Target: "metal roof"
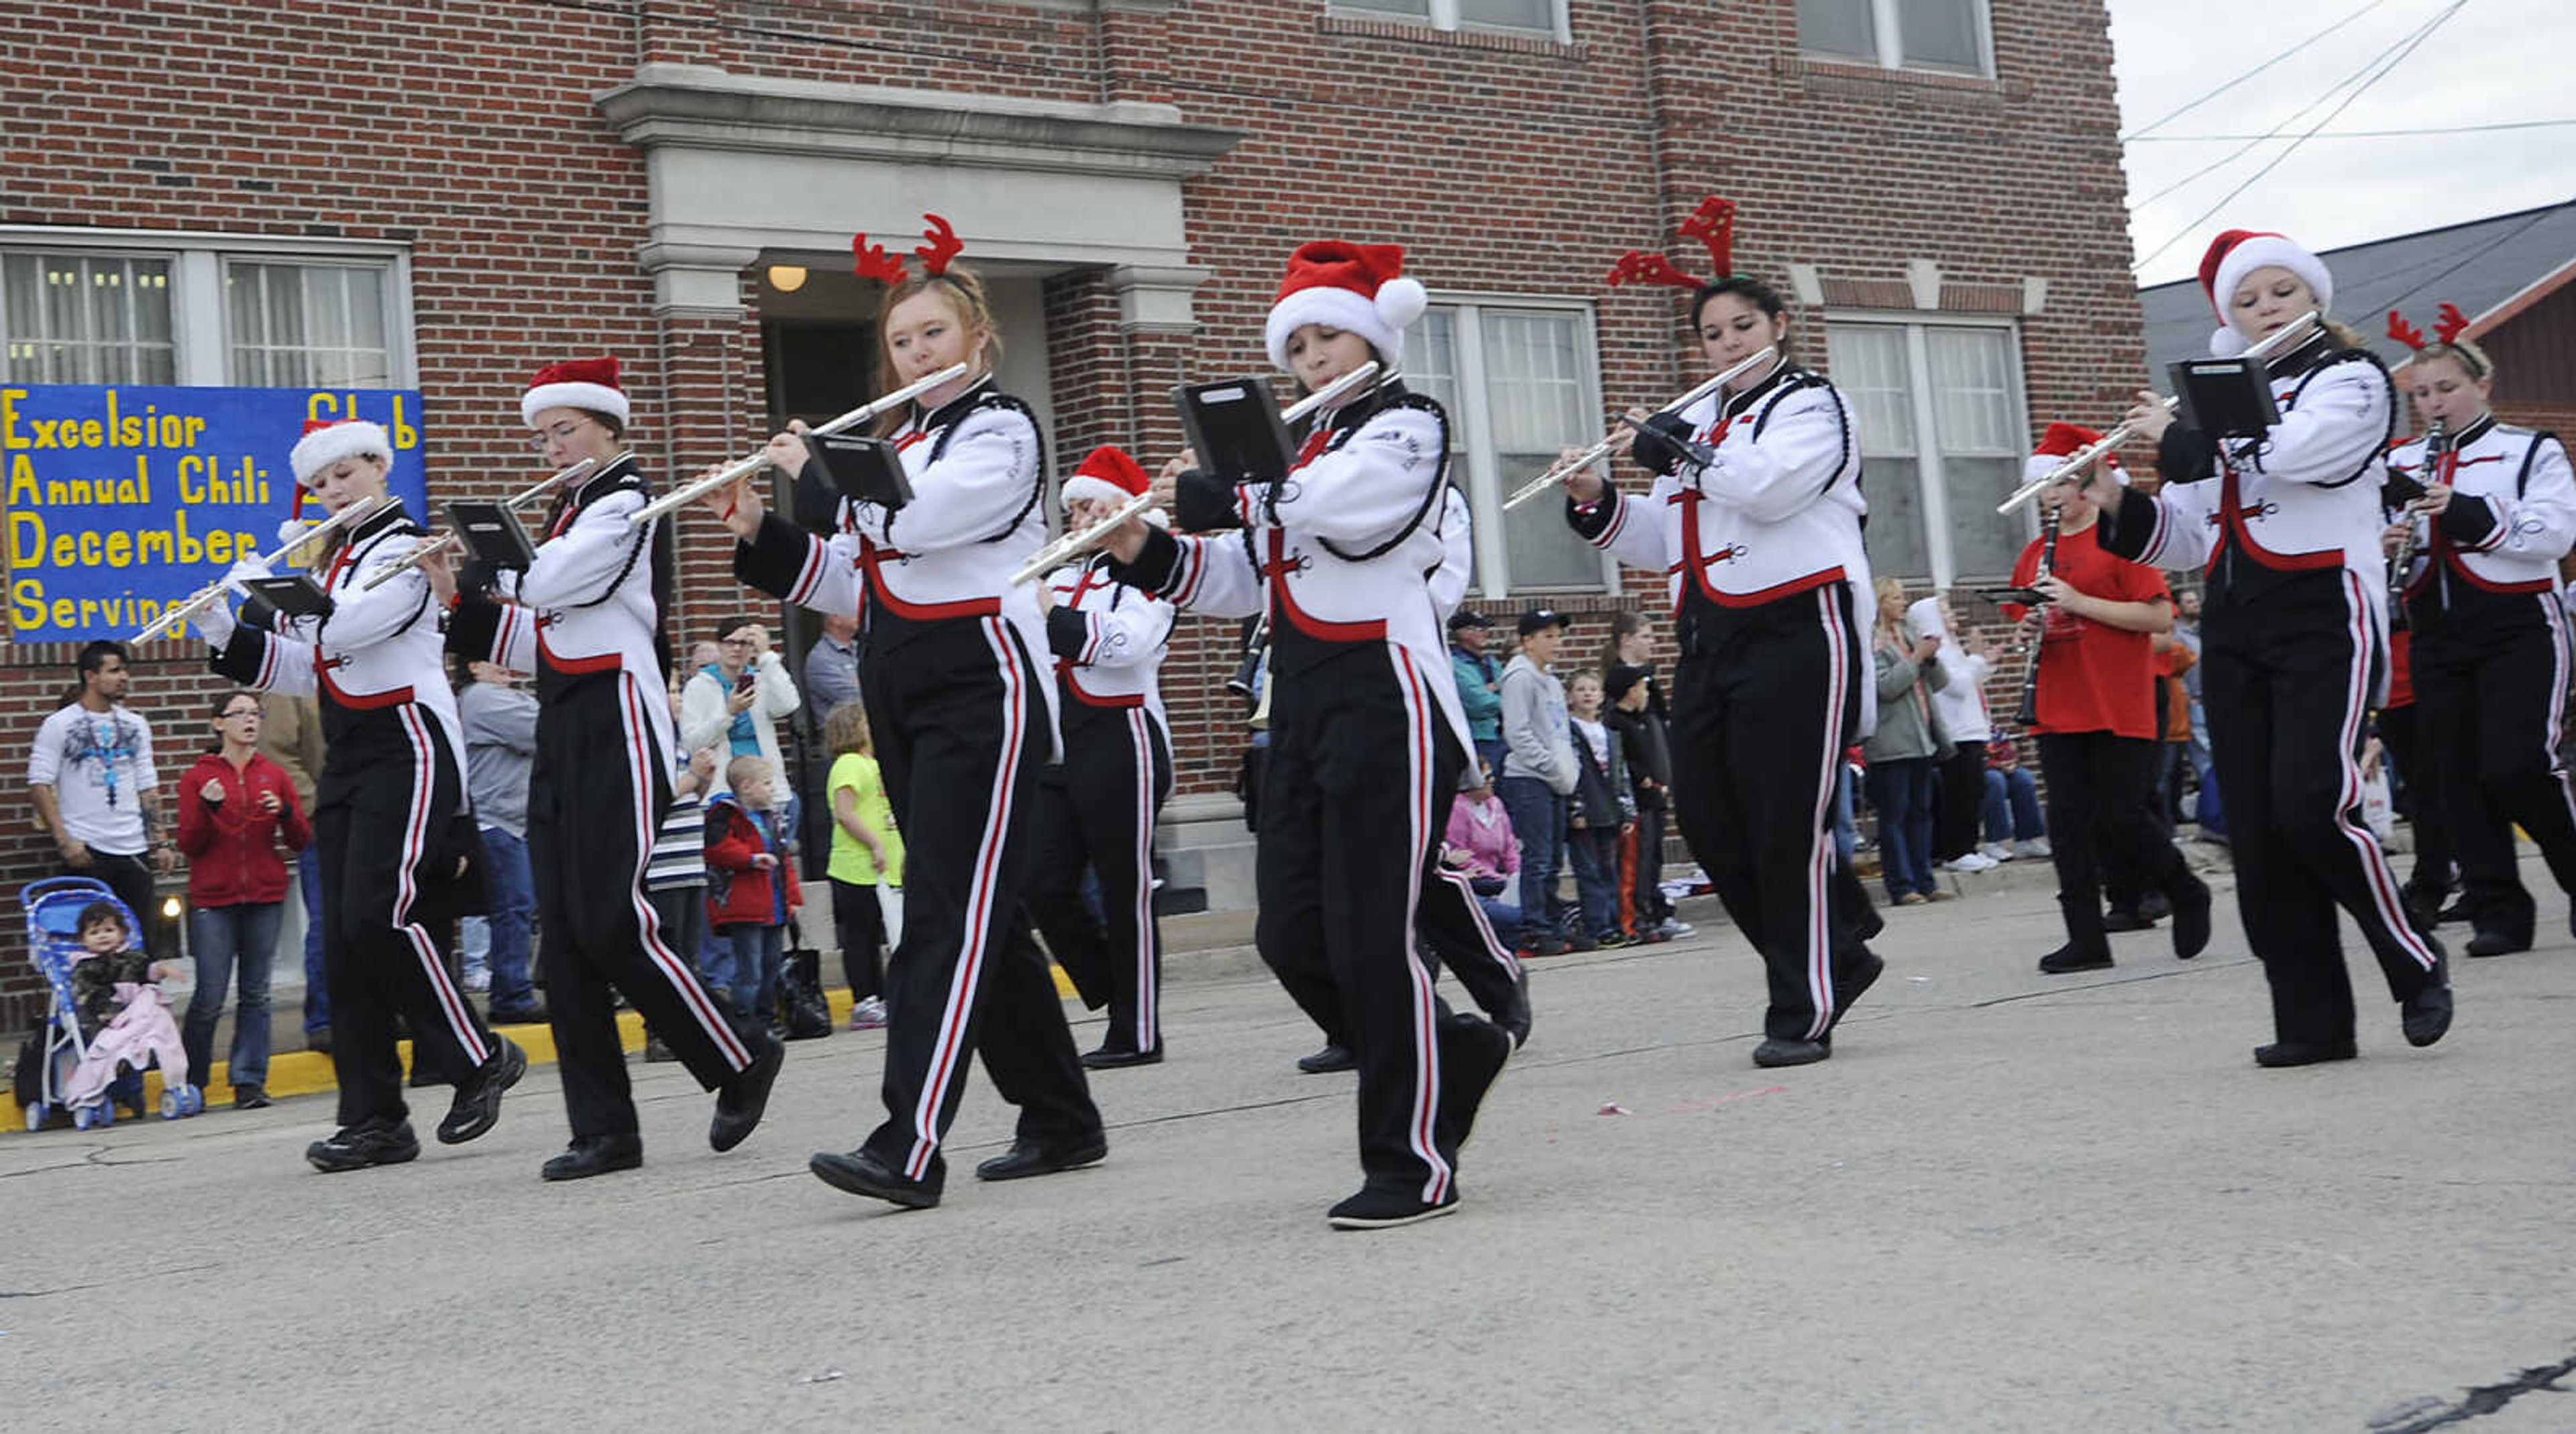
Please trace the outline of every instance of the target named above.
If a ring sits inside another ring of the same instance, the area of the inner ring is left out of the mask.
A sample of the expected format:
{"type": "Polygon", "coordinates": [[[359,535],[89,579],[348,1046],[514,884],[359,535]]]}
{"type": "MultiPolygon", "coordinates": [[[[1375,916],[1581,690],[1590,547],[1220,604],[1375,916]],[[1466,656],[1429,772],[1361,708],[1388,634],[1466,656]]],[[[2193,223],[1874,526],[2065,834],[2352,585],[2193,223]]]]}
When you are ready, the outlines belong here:
{"type": "MultiPolygon", "coordinates": [[[[2401,308],[2409,321],[2430,334],[2440,305],[2449,300],[2475,321],[2489,317],[2544,281],[2563,280],[2576,264],[2576,199],[2563,203],[2323,252],[2320,256],[2334,275],[2336,316],[2366,335],[2373,349],[2393,364],[2412,356],[2407,347],[2385,336],[2387,311],[2401,308]]],[[[2140,289],[2151,370],[2160,374],[2170,361],[2205,356],[2216,320],[2196,278],[2140,289]]]]}

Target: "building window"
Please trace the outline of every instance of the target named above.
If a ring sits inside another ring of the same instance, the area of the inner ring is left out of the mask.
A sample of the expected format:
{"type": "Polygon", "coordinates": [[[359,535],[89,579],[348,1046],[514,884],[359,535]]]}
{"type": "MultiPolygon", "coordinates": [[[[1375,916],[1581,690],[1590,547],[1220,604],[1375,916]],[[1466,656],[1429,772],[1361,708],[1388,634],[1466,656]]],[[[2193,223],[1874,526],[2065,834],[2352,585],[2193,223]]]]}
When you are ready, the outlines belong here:
{"type": "Polygon", "coordinates": [[[224,385],[305,388],[403,388],[414,382],[406,255],[377,245],[217,236],[0,225],[0,381],[35,383],[224,385]]]}
{"type": "Polygon", "coordinates": [[[1986,0],[1797,0],[1801,49],[1810,56],[1879,66],[1981,76],[1992,74],[1990,28],[1986,0]]]}
{"type": "Polygon", "coordinates": [[[100,384],[168,384],[176,381],[170,267],[168,259],[70,253],[14,252],[0,255],[0,378],[23,383],[100,384]]]}
{"type": "Polygon", "coordinates": [[[1828,368],[1851,404],[1864,458],[1864,490],[1869,506],[1866,540],[1874,573],[1949,587],[1964,578],[2006,577],[2032,530],[2027,511],[2006,517],[1993,510],[2019,486],[2029,430],[2017,364],[2017,334],[2009,324],[1834,321],[1827,328],[1828,368]]]}
{"type": "Polygon", "coordinates": [[[1501,504],[1515,488],[1549,467],[1563,448],[1587,446],[1600,436],[1600,387],[1589,308],[1504,302],[1436,303],[1408,335],[1404,375],[1409,386],[1438,400],[1447,412],[1452,448],[1450,478],[1470,500],[1475,521],[1475,561],[1469,592],[1489,599],[1536,592],[1602,592],[1615,590],[1616,574],[1606,557],[1567,528],[1561,502],[1538,499],[1506,514],[1501,504]]]}
{"type": "Polygon", "coordinates": [[[1564,0],[1332,0],[1331,11],[1356,17],[1410,19],[1440,30],[1465,30],[1542,36],[1562,41],[1570,39],[1564,14],[1564,0]]]}

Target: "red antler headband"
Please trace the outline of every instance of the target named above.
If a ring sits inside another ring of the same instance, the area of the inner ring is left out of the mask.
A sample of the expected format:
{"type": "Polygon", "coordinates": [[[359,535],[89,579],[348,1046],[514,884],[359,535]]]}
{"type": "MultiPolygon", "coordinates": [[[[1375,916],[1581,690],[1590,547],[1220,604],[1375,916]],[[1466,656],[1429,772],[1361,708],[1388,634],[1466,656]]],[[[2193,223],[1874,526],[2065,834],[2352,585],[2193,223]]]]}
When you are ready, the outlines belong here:
{"type": "MultiPolygon", "coordinates": [[[[2438,308],[2433,341],[2446,346],[2456,344],[2473,322],[2452,302],[2446,301],[2438,308]]],[[[2423,331],[2403,318],[2399,310],[2392,309],[2388,316],[2388,336],[2419,352],[2429,346],[2423,331]]]]}
{"type": "MultiPolygon", "coordinates": [[[[912,252],[922,260],[922,272],[926,278],[945,275],[951,261],[963,250],[963,244],[948,221],[938,214],[924,214],[928,226],[922,232],[928,243],[914,248],[912,252]]],[[[889,255],[883,244],[868,244],[868,235],[862,233],[855,236],[852,243],[856,275],[895,284],[901,283],[908,277],[903,261],[889,255]]]]}
{"type": "MultiPolygon", "coordinates": [[[[1696,210],[1678,227],[1679,234],[1700,240],[1709,253],[1714,267],[1713,280],[1723,280],[1733,273],[1732,248],[1737,207],[1734,201],[1713,195],[1704,198],[1696,210]]],[[[1612,288],[1631,283],[1654,283],[1695,290],[1707,282],[1683,272],[1661,253],[1632,250],[1619,259],[1606,280],[1612,288]]]]}
{"type": "Polygon", "coordinates": [[[2387,336],[2419,352],[2428,345],[2422,330],[2406,321],[2399,310],[2393,309],[2388,314],[2387,336]]]}

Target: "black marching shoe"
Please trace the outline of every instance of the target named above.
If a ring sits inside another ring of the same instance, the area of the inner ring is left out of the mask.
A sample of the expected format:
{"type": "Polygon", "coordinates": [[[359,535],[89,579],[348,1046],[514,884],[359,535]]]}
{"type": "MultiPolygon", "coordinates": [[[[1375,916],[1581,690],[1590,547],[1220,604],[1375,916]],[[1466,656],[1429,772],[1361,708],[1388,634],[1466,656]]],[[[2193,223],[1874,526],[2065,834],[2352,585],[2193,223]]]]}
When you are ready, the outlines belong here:
{"type": "Polygon", "coordinates": [[[420,1155],[420,1144],[407,1121],[388,1121],[378,1118],[338,1130],[332,1137],[310,1144],[304,1155],[317,1170],[334,1173],[408,1162],[420,1155]]]}
{"type": "Polygon", "coordinates": [[[435,1130],[437,1140],[444,1144],[461,1144],[472,1140],[489,1131],[497,1123],[503,1093],[519,1081],[528,1067],[524,1051],[508,1038],[494,1036],[495,1049],[475,1071],[456,1087],[451,1109],[435,1130]]]}
{"type": "Polygon", "coordinates": [[[1348,1049],[1338,1044],[1328,1044],[1318,1050],[1297,1060],[1296,1067],[1301,1073],[1314,1074],[1348,1071],[1355,1068],[1355,1059],[1348,1049]]]}
{"type": "Polygon", "coordinates": [[[1471,1015],[1454,1012],[1442,1026],[1438,1051],[1441,1070],[1439,1133],[1448,1138],[1452,1151],[1463,1146],[1468,1139],[1481,1104],[1517,1047],[1512,1035],[1499,1024],[1471,1015]]]}
{"type": "Polygon", "coordinates": [[[1753,1054],[1753,1062],[1761,1068],[1780,1068],[1814,1063],[1828,1059],[1831,1053],[1829,1044],[1819,1040],[1788,1040],[1769,1038],[1760,1043],[1753,1054]]]}
{"type": "Polygon", "coordinates": [[[1825,1038],[1828,1046],[1833,1025],[1837,1025],[1857,1000],[1872,988],[1884,973],[1886,966],[1885,960],[1864,945],[1843,970],[1835,973],[1833,979],[1836,1009],[1825,1038]]]}
{"type": "Polygon", "coordinates": [[[941,1199],[940,1190],[926,1182],[913,1180],[888,1168],[864,1147],[847,1153],[820,1152],[809,1158],[809,1171],[826,1183],[846,1192],[874,1198],[907,1208],[920,1209],[935,1207],[941,1199]]]}
{"type": "Polygon", "coordinates": [[[2491,957],[2528,951],[2532,944],[2530,937],[2492,928],[2476,930],[2464,948],[2467,955],[2474,958],[2491,957]]]}
{"type": "Polygon", "coordinates": [[[710,1148],[719,1153],[735,1148],[755,1130],[765,1111],[765,1106],[784,1060],[784,1044],[770,1036],[755,1050],[751,1064],[730,1078],[718,1089],[716,1107],[709,1130],[710,1148]]]}
{"type": "Polygon", "coordinates": [[[1053,1174],[1094,1164],[1105,1158],[1107,1151],[1105,1132],[1094,1132],[1067,1145],[1051,1148],[1023,1139],[1015,1139],[1008,1153],[980,1162],[975,1171],[977,1178],[989,1181],[1001,1181],[1053,1174]]]}
{"type": "Polygon", "coordinates": [[[2135,908],[2110,907],[2105,913],[2103,928],[2107,933],[2119,934],[2153,929],[2154,919],[2135,908]]]}
{"type": "Polygon", "coordinates": [[[1504,1003],[1501,1010],[1489,1013],[1490,1019],[1510,1035],[1515,1049],[1525,1045],[1532,1027],[1532,1010],[1529,996],[1527,971],[1523,969],[1516,972],[1512,994],[1504,1003]]]}
{"type": "Polygon", "coordinates": [[[2401,906],[2409,921],[2419,932],[2430,933],[2440,921],[2441,907],[2447,893],[2437,888],[2420,887],[2409,881],[2400,891],[2401,906]]]}
{"type": "Polygon", "coordinates": [[[2138,914],[2142,920],[2151,924],[2172,914],[2173,904],[2165,892],[2157,890],[2149,890],[2142,894],[2137,905],[2138,914]]]}
{"type": "Polygon", "coordinates": [[[2266,1068],[2284,1068],[2356,1059],[2356,1045],[2348,1039],[2339,1042],[2317,1043],[2282,1041],[2255,1048],[2254,1058],[2257,1065],[2266,1068]]]}
{"type": "Polygon", "coordinates": [[[2178,959],[2192,960],[2207,947],[2212,935],[2212,895],[2206,883],[2186,872],[2183,879],[2186,884],[2174,892],[2171,901],[2173,926],[2170,933],[2174,953],[2178,959]]]}
{"type": "Polygon", "coordinates": [[[568,1181],[639,1168],[642,1163],[642,1147],[639,1134],[575,1137],[564,1153],[546,1161],[541,1168],[541,1178],[547,1181],[568,1181]]]}
{"type": "Polygon", "coordinates": [[[1452,1213],[1458,1208],[1458,1198],[1453,1185],[1438,1202],[1425,1202],[1404,1193],[1365,1188],[1331,1207],[1327,1217],[1330,1227],[1341,1230],[1368,1230],[1393,1228],[1417,1223],[1452,1213]]]}
{"type": "Polygon", "coordinates": [[[1080,1062],[1087,1069],[1106,1069],[1159,1064],[1164,1060],[1163,1048],[1159,1042],[1150,1051],[1107,1045],[1081,1055],[1080,1062]]]}
{"type": "Polygon", "coordinates": [[[2436,1044],[2447,1032],[2453,1019],[2453,1001],[2446,961],[2437,944],[2435,964],[2416,993],[2401,1003],[2401,1030],[2410,1045],[2420,1048],[2436,1044]]]}
{"type": "Polygon", "coordinates": [[[2108,950],[2089,951],[2081,949],[2070,943],[2041,957],[2037,963],[2039,971],[2044,974],[2063,974],[2111,968],[2115,964],[2108,950]]]}

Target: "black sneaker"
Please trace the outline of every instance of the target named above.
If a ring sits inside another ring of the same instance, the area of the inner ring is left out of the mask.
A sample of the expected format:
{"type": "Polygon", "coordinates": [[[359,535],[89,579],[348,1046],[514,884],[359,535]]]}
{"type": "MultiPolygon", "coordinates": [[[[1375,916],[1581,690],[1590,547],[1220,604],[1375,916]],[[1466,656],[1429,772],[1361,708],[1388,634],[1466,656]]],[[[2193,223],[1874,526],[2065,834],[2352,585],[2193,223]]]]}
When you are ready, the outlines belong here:
{"type": "Polygon", "coordinates": [[[1099,1048],[1081,1055],[1080,1062],[1085,1068],[1094,1070],[1158,1064],[1165,1058],[1162,1047],[1159,1042],[1151,1051],[1142,1051],[1129,1047],[1115,1047],[1105,1044],[1099,1048]]]}
{"type": "Polygon", "coordinates": [[[2528,951],[2532,944],[2530,936],[2492,928],[2476,930],[2464,948],[2468,957],[2485,958],[2528,951]]]}
{"type": "Polygon", "coordinates": [[[775,1038],[768,1038],[754,1053],[752,1062],[720,1087],[708,1137],[713,1150],[722,1153],[739,1145],[759,1124],[772,1088],[783,1063],[784,1045],[775,1038]]]}
{"type": "Polygon", "coordinates": [[[2151,890],[2144,893],[2139,900],[2137,913],[2142,920],[2151,923],[2170,916],[2173,910],[2173,904],[2165,892],[2151,890]]]}
{"type": "Polygon", "coordinates": [[[1007,1153],[981,1162],[976,1168],[976,1178],[989,1181],[1003,1181],[1058,1173],[1098,1163],[1108,1152],[1104,1133],[1095,1133],[1054,1149],[1029,1140],[1015,1139],[1007,1153]]]}
{"type": "Polygon", "coordinates": [[[940,1190],[926,1182],[914,1180],[889,1168],[864,1147],[844,1154],[831,1152],[816,1153],[809,1160],[809,1170],[820,1179],[838,1189],[912,1209],[934,1208],[940,1201],[940,1190]]]}
{"type": "Polygon", "coordinates": [[[2111,968],[2115,963],[2107,950],[2095,951],[2082,950],[2069,943],[2039,958],[2038,970],[2044,974],[2062,974],[2111,968]]]}
{"type": "Polygon", "coordinates": [[[2410,1045],[2421,1048],[2436,1044],[2447,1032],[2453,1019],[2453,998],[2447,971],[2447,960],[2437,949],[2435,964],[2415,993],[2401,1004],[2401,1030],[2410,1045]]]}
{"type": "Polygon", "coordinates": [[[1858,999],[1873,987],[1885,971],[1885,960],[1863,945],[1844,969],[1834,973],[1835,1011],[1824,1039],[1829,1046],[1832,1028],[1839,1023],[1858,999]]]}
{"type": "Polygon", "coordinates": [[[236,1109],[260,1109],[269,1107],[272,1103],[263,1086],[256,1084],[234,1086],[233,1104],[236,1109]]]}
{"type": "Polygon", "coordinates": [[[2212,895],[2206,883],[2186,873],[2183,879],[2185,884],[2173,894],[2171,940],[2174,953],[2179,959],[2193,959],[2206,948],[2212,933],[2212,895]]]}
{"type": "Polygon", "coordinates": [[[1468,1139],[1481,1104],[1516,1048],[1510,1033],[1495,1023],[1473,1015],[1453,1013],[1442,1026],[1438,1051],[1441,1072],[1439,1134],[1446,1137],[1452,1150],[1462,1147],[1468,1139]]]}
{"type": "Polygon", "coordinates": [[[2339,1042],[2313,1043],[2283,1041],[2255,1048],[2254,1059],[2258,1066],[2266,1068],[2285,1068],[2356,1059],[2356,1045],[2348,1039],[2339,1042]]]}
{"type": "Polygon", "coordinates": [[[2106,932],[2115,934],[2151,930],[2155,921],[2137,909],[2113,907],[2107,910],[2103,922],[2103,928],[2106,932]]]}
{"type": "Polygon", "coordinates": [[[1493,1022],[1511,1035],[1515,1049],[1525,1045],[1532,1027],[1533,1016],[1528,990],[1528,975],[1525,968],[1516,972],[1511,995],[1503,1002],[1500,1010],[1488,1013],[1493,1022]]]}
{"type": "Polygon", "coordinates": [[[1355,1059],[1348,1049],[1338,1044],[1328,1044],[1318,1050],[1297,1060],[1296,1067],[1301,1073],[1314,1074],[1348,1071],[1355,1068],[1355,1059]]]}
{"type": "Polygon", "coordinates": [[[541,1178],[550,1182],[576,1180],[614,1172],[639,1168],[643,1162],[640,1136],[632,1134],[575,1137],[565,1152],[546,1161],[541,1168],[541,1178]]]}
{"type": "Polygon", "coordinates": [[[341,1129],[331,1137],[308,1145],[305,1158],[319,1171],[334,1173],[408,1162],[418,1157],[421,1147],[408,1122],[374,1119],[341,1129]]]}
{"type": "Polygon", "coordinates": [[[451,1109],[436,1129],[436,1138],[443,1144],[462,1144],[483,1135],[497,1123],[503,1093],[522,1079],[528,1065],[524,1051],[508,1038],[495,1035],[493,1039],[496,1048],[476,1071],[456,1087],[451,1109]]]}
{"type": "Polygon", "coordinates": [[[1364,1230],[1392,1228],[1417,1223],[1452,1213],[1459,1204],[1453,1184],[1440,1201],[1427,1203],[1406,1194],[1365,1188],[1333,1206],[1328,1213],[1328,1222],[1332,1228],[1343,1230],[1364,1230]]]}
{"type": "Polygon", "coordinates": [[[1784,1040],[1770,1037],[1758,1045],[1753,1056],[1754,1063],[1761,1068],[1780,1068],[1820,1062],[1830,1058],[1830,1045],[1823,1041],[1811,1040],[1784,1040]]]}

